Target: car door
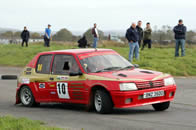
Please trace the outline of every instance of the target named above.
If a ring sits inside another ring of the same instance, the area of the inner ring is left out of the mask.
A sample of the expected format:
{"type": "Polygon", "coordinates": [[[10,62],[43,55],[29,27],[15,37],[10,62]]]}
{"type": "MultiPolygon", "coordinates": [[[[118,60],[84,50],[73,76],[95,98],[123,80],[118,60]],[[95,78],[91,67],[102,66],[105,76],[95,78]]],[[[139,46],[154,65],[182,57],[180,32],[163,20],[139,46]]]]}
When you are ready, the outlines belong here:
{"type": "Polygon", "coordinates": [[[82,103],[84,103],[86,100],[86,91],[85,80],[86,80],[84,75],[80,75],[77,73],[81,72],[77,63],[75,59],[72,55],[59,54],[54,56],[53,64],[52,69],[52,74],[50,75],[50,79],[54,80],[50,82],[50,92],[54,101],[61,102],[82,103]]]}
{"type": "Polygon", "coordinates": [[[39,99],[43,101],[49,101],[51,100],[49,86],[48,81],[49,83],[49,78],[50,78],[49,76],[51,68],[51,64],[53,56],[54,55],[50,54],[48,55],[41,55],[38,60],[36,66],[35,72],[36,70],[36,72],[34,76],[35,84],[37,88],[39,91],[39,99]]]}

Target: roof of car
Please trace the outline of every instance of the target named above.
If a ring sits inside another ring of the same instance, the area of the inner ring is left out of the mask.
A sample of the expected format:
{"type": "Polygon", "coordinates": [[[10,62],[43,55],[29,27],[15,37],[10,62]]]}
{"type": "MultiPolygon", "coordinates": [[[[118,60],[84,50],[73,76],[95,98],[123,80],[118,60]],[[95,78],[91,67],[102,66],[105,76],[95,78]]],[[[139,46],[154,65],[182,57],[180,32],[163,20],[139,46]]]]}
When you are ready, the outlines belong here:
{"type": "Polygon", "coordinates": [[[60,50],[45,52],[43,53],[51,53],[49,52],[57,53],[61,52],[66,53],[78,54],[85,53],[95,52],[108,51],[114,51],[111,49],[99,49],[90,48],[86,49],[74,49],[60,50]]]}

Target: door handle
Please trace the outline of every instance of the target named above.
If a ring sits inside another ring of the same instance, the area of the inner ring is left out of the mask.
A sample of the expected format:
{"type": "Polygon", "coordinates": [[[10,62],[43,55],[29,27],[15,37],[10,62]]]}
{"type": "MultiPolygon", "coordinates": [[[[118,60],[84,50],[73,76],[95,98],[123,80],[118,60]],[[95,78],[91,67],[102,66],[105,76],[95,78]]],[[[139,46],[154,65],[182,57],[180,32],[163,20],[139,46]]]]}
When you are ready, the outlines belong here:
{"type": "Polygon", "coordinates": [[[52,77],[50,77],[49,80],[54,80],[54,78],[52,77]]]}

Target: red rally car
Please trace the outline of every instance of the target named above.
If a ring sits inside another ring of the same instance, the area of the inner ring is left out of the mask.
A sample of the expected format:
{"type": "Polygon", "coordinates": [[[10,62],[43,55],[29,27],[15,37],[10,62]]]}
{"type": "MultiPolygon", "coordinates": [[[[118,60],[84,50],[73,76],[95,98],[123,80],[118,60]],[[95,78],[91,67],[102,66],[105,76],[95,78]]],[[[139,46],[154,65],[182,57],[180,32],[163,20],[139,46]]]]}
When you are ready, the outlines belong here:
{"type": "Polygon", "coordinates": [[[175,81],[171,75],[159,72],[137,68],[116,52],[110,49],[73,49],[69,50],[62,50],[38,53],[23,70],[19,77],[16,92],[16,104],[22,103],[25,106],[31,107],[43,103],[51,102],[64,103],[70,103],[85,104],[89,110],[94,109],[99,113],[110,113],[114,107],[117,108],[125,108],[148,105],[152,104],[153,108],[157,111],[162,111],[169,108],[170,103],[174,98],[176,87],[175,81]]]}

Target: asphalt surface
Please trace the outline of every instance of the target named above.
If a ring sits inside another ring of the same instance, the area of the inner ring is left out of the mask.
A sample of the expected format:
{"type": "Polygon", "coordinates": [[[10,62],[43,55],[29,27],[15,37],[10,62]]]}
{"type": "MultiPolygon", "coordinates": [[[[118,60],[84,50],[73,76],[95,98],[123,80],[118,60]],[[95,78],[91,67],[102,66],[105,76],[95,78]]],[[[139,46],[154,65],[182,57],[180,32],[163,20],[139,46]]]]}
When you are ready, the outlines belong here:
{"type": "MultiPolygon", "coordinates": [[[[134,108],[124,109],[115,109],[112,114],[107,115],[103,115],[92,112],[86,112],[85,107],[80,105],[58,104],[42,104],[38,107],[34,108],[27,108],[20,105],[14,105],[15,101],[16,80],[0,80],[0,115],[11,115],[17,117],[26,117],[30,119],[43,121],[48,125],[71,129],[80,129],[100,130],[104,129],[121,130],[121,129],[125,130],[129,129],[134,130],[167,130],[165,129],[174,130],[196,130],[196,78],[175,78],[178,87],[175,99],[171,104],[170,108],[163,112],[155,112],[151,106],[138,107],[134,108]]],[[[21,68],[0,67],[0,74],[18,74],[21,70],[21,68]]]]}

